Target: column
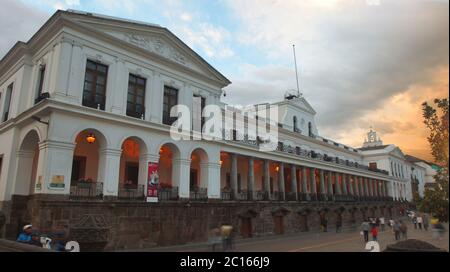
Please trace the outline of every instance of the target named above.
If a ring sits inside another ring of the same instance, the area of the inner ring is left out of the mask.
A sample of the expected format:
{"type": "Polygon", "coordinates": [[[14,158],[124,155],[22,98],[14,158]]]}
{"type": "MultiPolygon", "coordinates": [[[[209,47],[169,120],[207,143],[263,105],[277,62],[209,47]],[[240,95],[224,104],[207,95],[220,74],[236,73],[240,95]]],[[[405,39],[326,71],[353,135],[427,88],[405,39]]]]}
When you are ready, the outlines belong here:
{"type": "Polygon", "coordinates": [[[349,185],[349,194],[353,196],[354,194],[354,179],[352,183],[352,176],[350,175],[345,175],[347,176],[347,180],[349,185]]]}
{"type": "Polygon", "coordinates": [[[388,182],[386,181],[385,180],[383,184],[384,186],[384,196],[387,197],[389,196],[388,189],[388,182]]]}
{"type": "Polygon", "coordinates": [[[367,181],[368,183],[368,193],[370,197],[373,197],[373,188],[372,184],[373,185],[371,177],[370,179],[369,177],[367,181]]]}
{"type": "MultiPolygon", "coordinates": [[[[39,155],[37,169],[37,183],[40,183],[40,190],[36,189],[34,191],[44,194],[63,194],[70,195],[70,190],[71,174],[73,158],[73,154],[75,146],[73,143],[61,142],[49,140],[39,143],[39,155]]],[[[116,168],[117,174],[118,176],[118,168],[116,168]]]]}
{"type": "Polygon", "coordinates": [[[120,158],[123,150],[117,149],[102,149],[100,151],[99,168],[98,181],[103,183],[103,195],[107,197],[117,197],[118,195],[119,180],[120,158]]]}
{"type": "Polygon", "coordinates": [[[313,194],[317,194],[316,178],[315,175],[315,168],[310,168],[310,183],[311,193],[313,194]]]}
{"type": "Polygon", "coordinates": [[[279,192],[281,195],[282,200],[285,200],[285,190],[284,173],[284,163],[280,162],[279,165],[279,169],[278,182],[279,192]]]}
{"type": "Polygon", "coordinates": [[[201,175],[203,175],[207,178],[203,179],[202,177],[202,187],[207,188],[208,199],[219,199],[221,198],[220,189],[220,171],[221,167],[220,163],[213,162],[209,162],[209,163],[202,164],[206,167],[206,169],[202,168],[201,171],[201,175]]]}
{"type": "Polygon", "coordinates": [[[332,177],[332,175],[330,171],[327,171],[328,181],[328,195],[333,195],[332,177]]]}
{"type": "Polygon", "coordinates": [[[355,183],[355,195],[359,197],[359,178],[357,176],[353,176],[353,180],[355,183]]]}
{"type": "Polygon", "coordinates": [[[337,195],[341,195],[342,193],[341,187],[339,183],[339,173],[335,173],[334,177],[335,176],[334,180],[335,178],[335,183],[336,193],[337,195]]]}
{"type": "Polygon", "coordinates": [[[269,162],[268,160],[264,160],[264,187],[266,196],[270,199],[270,175],[269,162]]]}
{"type": "Polygon", "coordinates": [[[320,179],[320,193],[325,195],[326,194],[325,183],[324,170],[320,169],[319,171],[320,179]]]}
{"type": "Polygon", "coordinates": [[[255,195],[254,188],[255,188],[254,171],[254,159],[253,157],[249,157],[248,162],[248,182],[247,186],[249,193],[249,200],[253,200],[255,195]]]}
{"type": "MultiPolygon", "coordinates": [[[[32,177],[33,161],[35,155],[34,151],[23,150],[19,150],[17,153],[17,170],[15,176],[17,181],[13,184],[14,188],[12,194],[17,195],[30,195],[30,181],[32,184],[35,179],[36,181],[36,176],[32,177]]],[[[34,193],[34,187],[33,190],[34,193]]]]}
{"type": "Polygon", "coordinates": [[[298,196],[297,191],[298,193],[297,184],[297,177],[296,173],[297,173],[295,165],[291,165],[291,191],[294,196],[295,194],[295,200],[298,200],[298,196]]]}
{"type": "Polygon", "coordinates": [[[347,180],[347,176],[348,175],[344,174],[342,176],[343,191],[343,195],[347,195],[348,193],[347,183],[346,178],[347,180]]]}
{"type": "Polygon", "coordinates": [[[189,159],[173,159],[173,186],[177,186],[179,190],[179,198],[182,199],[189,199],[190,197],[190,179],[189,181],[190,173],[190,168],[191,160],[189,159]]]}
{"type": "Polygon", "coordinates": [[[307,174],[306,167],[303,166],[302,169],[302,191],[305,196],[306,196],[306,200],[309,200],[309,194],[307,186],[307,174]]]}
{"type": "Polygon", "coordinates": [[[363,184],[364,194],[367,198],[369,195],[368,186],[368,182],[366,177],[363,177],[363,184]]]}
{"type": "Polygon", "coordinates": [[[237,155],[233,153],[232,155],[231,153],[231,181],[232,197],[234,199],[236,199],[238,191],[238,186],[237,182],[238,178],[237,163],[237,155]]]}
{"type": "Polygon", "coordinates": [[[154,72],[151,84],[151,89],[147,91],[150,98],[151,96],[151,108],[147,110],[149,111],[148,113],[150,116],[150,121],[156,123],[162,123],[162,116],[163,94],[163,85],[161,77],[161,74],[158,72],[154,72]]]}

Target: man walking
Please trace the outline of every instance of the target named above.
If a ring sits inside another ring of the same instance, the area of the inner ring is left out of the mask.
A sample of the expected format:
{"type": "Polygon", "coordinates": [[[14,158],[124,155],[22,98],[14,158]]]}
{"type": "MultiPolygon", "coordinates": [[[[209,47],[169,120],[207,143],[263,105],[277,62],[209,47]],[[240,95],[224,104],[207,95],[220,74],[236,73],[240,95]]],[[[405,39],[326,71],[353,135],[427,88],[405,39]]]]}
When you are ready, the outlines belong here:
{"type": "Polygon", "coordinates": [[[396,241],[398,241],[400,239],[400,235],[401,231],[400,224],[399,222],[395,222],[394,220],[393,226],[394,236],[396,241]]]}
{"type": "Polygon", "coordinates": [[[361,225],[361,227],[364,237],[364,241],[367,243],[369,240],[369,235],[370,225],[368,219],[365,219],[361,225]]]}
{"type": "Polygon", "coordinates": [[[422,226],[423,220],[421,216],[420,215],[417,217],[417,221],[418,227],[421,231],[422,230],[422,226]]]}
{"type": "Polygon", "coordinates": [[[428,231],[429,223],[429,219],[427,214],[424,214],[422,218],[423,220],[423,224],[425,231],[428,231]]]}
{"type": "Polygon", "coordinates": [[[381,231],[385,231],[385,219],[386,218],[382,217],[378,220],[380,220],[381,231]]]}

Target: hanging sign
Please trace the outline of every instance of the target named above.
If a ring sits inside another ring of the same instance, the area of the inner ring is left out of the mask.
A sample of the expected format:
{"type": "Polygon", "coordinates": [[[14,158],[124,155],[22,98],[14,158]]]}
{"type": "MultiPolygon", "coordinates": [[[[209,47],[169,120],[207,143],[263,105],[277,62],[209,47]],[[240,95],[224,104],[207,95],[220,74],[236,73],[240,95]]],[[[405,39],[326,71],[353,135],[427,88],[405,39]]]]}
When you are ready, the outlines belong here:
{"type": "Polygon", "coordinates": [[[158,202],[158,195],[159,175],[159,167],[158,163],[154,163],[150,162],[148,164],[148,168],[147,189],[147,199],[146,197],[147,202],[151,202],[154,203],[158,202]]]}

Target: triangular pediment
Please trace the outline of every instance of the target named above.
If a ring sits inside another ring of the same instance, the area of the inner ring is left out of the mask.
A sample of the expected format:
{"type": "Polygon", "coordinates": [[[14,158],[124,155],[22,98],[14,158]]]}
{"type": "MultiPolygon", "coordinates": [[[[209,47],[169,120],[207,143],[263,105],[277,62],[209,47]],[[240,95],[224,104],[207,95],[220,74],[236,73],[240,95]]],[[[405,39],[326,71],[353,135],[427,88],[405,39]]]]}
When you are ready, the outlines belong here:
{"type": "Polygon", "coordinates": [[[160,57],[164,60],[181,66],[197,73],[212,80],[222,82],[224,86],[232,83],[188,46],[167,29],[156,25],[141,23],[113,18],[74,14],[69,14],[69,18],[79,24],[82,24],[87,29],[112,38],[119,44],[123,44],[144,50],[150,54],[155,56],[160,57]]]}
{"type": "Polygon", "coordinates": [[[389,153],[392,155],[397,157],[404,158],[405,160],[405,156],[404,153],[399,149],[401,148],[396,147],[389,153]]]}
{"type": "Polygon", "coordinates": [[[298,110],[310,113],[310,114],[314,115],[317,113],[316,112],[312,107],[306,100],[304,97],[300,97],[298,98],[294,98],[289,100],[285,100],[280,102],[274,103],[274,105],[282,106],[283,105],[287,105],[292,107],[298,110]]]}

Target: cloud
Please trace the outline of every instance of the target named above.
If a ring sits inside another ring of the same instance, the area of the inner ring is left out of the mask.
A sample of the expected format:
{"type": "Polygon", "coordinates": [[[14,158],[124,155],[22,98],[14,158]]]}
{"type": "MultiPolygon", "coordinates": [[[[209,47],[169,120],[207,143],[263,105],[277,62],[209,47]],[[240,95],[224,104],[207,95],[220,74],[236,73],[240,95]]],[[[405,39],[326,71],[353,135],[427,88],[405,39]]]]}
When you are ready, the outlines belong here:
{"type": "Polygon", "coordinates": [[[23,4],[22,2],[14,0],[3,0],[0,11],[0,53],[0,60],[8,52],[17,41],[22,41],[27,42],[31,37],[44,23],[49,17],[49,15],[31,8],[23,4]]]}
{"type": "Polygon", "coordinates": [[[365,131],[371,123],[379,126],[383,133],[399,135],[401,130],[406,137],[422,124],[416,120],[409,120],[409,116],[397,116],[402,104],[394,102],[396,96],[408,92],[404,99],[416,101],[407,105],[416,107],[407,114],[414,114],[420,111],[419,99],[427,99],[419,94],[426,89],[431,97],[437,96],[436,87],[443,84],[448,86],[448,78],[449,17],[448,4],[429,1],[398,0],[394,1],[381,0],[379,5],[367,5],[366,0],[344,1],[277,1],[263,0],[235,1],[229,0],[228,4],[242,27],[239,32],[239,41],[266,55],[274,63],[283,63],[284,67],[259,66],[251,72],[232,78],[233,85],[228,88],[228,101],[264,99],[271,101],[280,100],[286,89],[296,88],[292,57],[292,44],[296,43],[300,74],[300,85],[305,97],[316,108],[319,128],[323,136],[354,143],[361,143],[365,131]],[[358,130],[358,134],[350,134],[346,132],[358,130]],[[267,78],[266,82],[262,84],[261,77],[267,78]],[[386,110],[386,104],[392,108],[386,110]],[[394,115],[397,120],[391,120],[394,115]],[[441,76],[438,81],[436,75],[441,76]]]}

